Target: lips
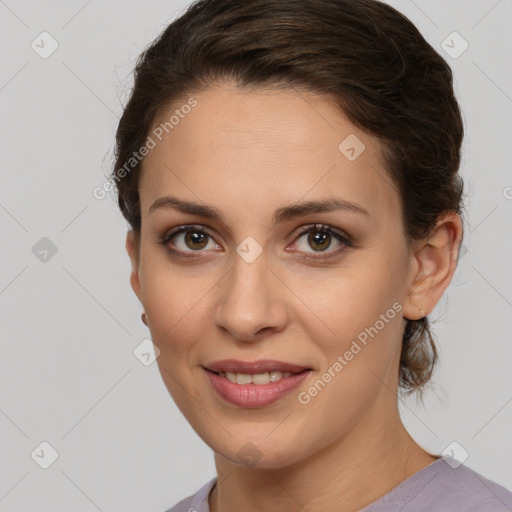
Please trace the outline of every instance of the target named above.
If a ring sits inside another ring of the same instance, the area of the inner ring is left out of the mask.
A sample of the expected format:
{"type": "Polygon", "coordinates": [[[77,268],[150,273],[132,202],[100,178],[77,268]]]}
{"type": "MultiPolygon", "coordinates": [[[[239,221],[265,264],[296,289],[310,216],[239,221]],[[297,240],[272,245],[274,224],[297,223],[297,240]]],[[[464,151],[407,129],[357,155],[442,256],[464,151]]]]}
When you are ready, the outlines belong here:
{"type": "Polygon", "coordinates": [[[260,360],[251,362],[232,359],[226,359],[213,362],[204,366],[207,370],[216,373],[226,372],[251,375],[269,372],[280,372],[284,373],[288,372],[295,374],[312,369],[305,366],[285,362],[276,360],[260,360]]]}
{"type": "MultiPolygon", "coordinates": [[[[205,373],[213,389],[222,402],[244,408],[258,408],[268,406],[288,396],[306,380],[313,371],[307,370],[296,373],[275,371],[255,374],[229,373],[221,372],[217,373],[204,368],[205,373]],[[276,380],[270,380],[270,375],[276,380]]],[[[296,369],[301,367],[293,365],[296,369]]]]}

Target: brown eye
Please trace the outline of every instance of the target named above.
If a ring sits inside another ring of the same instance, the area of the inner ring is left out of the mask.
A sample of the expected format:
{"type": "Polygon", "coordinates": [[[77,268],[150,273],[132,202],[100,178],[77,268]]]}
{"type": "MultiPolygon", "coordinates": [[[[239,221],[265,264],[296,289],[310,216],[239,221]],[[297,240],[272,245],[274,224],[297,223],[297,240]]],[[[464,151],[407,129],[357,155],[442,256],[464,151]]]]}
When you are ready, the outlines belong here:
{"type": "Polygon", "coordinates": [[[200,253],[205,249],[216,249],[220,247],[214,240],[212,236],[203,228],[199,226],[185,226],[180,227],[169,233],[159,240],[159,243],[165,247],[167,251],[173,255],[178,256],[182,255],[191,257],[190,254],[195,252],[200,253]]]}
{"type": "Polygon", "coordinates": [[[320,224],[307,227],[300,232],[296,243],[297,247],[294,251],[302,252],[309,255],[313,254],[310,259],[318,259],[325,258],[337,255],[347,247],[353,247],[352,239],[327,225],[320,224]],[[330,251],[326,250],[333,246],[334,242],[334,249],[330,251]],[[303,242],[299,240],[304,239],[303,242]],[[314,253],[317,253],[316,257],[314,253]]]}
{"type": "Polygon", "coordinates": [[[320,251],[323,251],[329,247],[331,243],[331,237],[330,233],[329,233],[324,230],[320,230],[314,229],[309,232],[308,238],[308,242],[312,248],[314,248],[320,251]]]}
{"type": "Polygon", "coordinates": [[[203,232],[195,230],[190,230],[185,233],[184,241],[187,247],[193,250],[197,250],[202,249],[207,245],[209,236],[203,232]]]}

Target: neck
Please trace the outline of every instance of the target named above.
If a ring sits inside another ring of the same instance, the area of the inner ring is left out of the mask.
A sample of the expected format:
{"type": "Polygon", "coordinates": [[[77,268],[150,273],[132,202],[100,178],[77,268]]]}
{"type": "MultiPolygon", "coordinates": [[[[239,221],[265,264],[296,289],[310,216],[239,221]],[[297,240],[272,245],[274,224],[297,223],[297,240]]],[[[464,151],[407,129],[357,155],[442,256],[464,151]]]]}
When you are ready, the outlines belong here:
{"type": "Polygon", "coordinates": [[[439,458],[425,451],[411,438],[402,423],[395,402],[394,413],[390,418],[389,407],[384,416],[368,416],[357,424],[349,433],[305,459],[291,466],[267,469],[241,466],[215,453],[217,484],[210,495],[209,502],[211,512],[223,512],[271,510],[275,512],[301,510],[306,509],[310,512],[331,510],[335,507],[338,512],[347,512],[361,509],[377,500],[410,476],[439,458]],[[388,422],[382,422],[382,417],[388,417],[388,422]]]}

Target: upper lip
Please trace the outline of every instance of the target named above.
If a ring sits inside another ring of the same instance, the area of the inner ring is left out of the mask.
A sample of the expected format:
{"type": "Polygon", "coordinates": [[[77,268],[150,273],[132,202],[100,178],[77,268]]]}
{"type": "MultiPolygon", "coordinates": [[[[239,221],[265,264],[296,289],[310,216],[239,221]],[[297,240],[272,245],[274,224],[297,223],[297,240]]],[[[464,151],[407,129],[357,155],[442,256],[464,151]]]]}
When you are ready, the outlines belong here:
{"type": "Polygon", "coordinates": [[[204,366],[207,369],[214,372],[224,372],[250,374],[262,373],[276,371],[298,373],[308,369],[308,367],[276,360],[270,360],[244,361],[232,359],[226,359],[213,362],[204,366]]]}

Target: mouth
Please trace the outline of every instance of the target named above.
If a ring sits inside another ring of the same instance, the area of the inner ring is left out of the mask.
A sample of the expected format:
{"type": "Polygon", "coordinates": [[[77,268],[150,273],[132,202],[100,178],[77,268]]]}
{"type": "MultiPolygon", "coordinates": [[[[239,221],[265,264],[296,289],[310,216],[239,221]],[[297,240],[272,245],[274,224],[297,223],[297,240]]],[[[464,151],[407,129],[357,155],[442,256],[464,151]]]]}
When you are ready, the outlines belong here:
{"type": "Polygon", "coordinates": [[[220,360],[204,366],[205,369],[214,373],[221,374],[219,373],[242,375],[262,375],[268,373],[294,374],[313,369],[306,366],[275,360],[243,361],[230,359],[228,360],[220,360]]]}
{"type": "Polygon", "coordinates": [[[277,382],[285,378],[298,375],[310,371],[306,369],[300,372],[287,372],[275,371],[251,374],[230,372],[212,372],[208,369],[206,370],[226,379],[235,384],[246,385],[246,384],[265,385],[273,382],[277,382]]]}
{"type": "Polygon", "coordinates": [[[312,369],[299,365],[276,360],[262,360],[251,362],[246,362],[232,359],[228,360],[217,361],[204,367],[206,370],[226,379],[235,384],[246,385],[246,384],[265,385],[270,383],[279,381],[284,378],[288,378],[310,370],[312,369]]]}
{"type": "Polygon", "coordinates": [[[312,369],[298,365],[276,361],[268,361],[244,362],[232,360],[224,360],[202,367],[206,372],[213,387],[220,397],[234,405],[249,408],[260,407],[271,404],[287,395],[300,385],[312,371],[312,369]]]}

